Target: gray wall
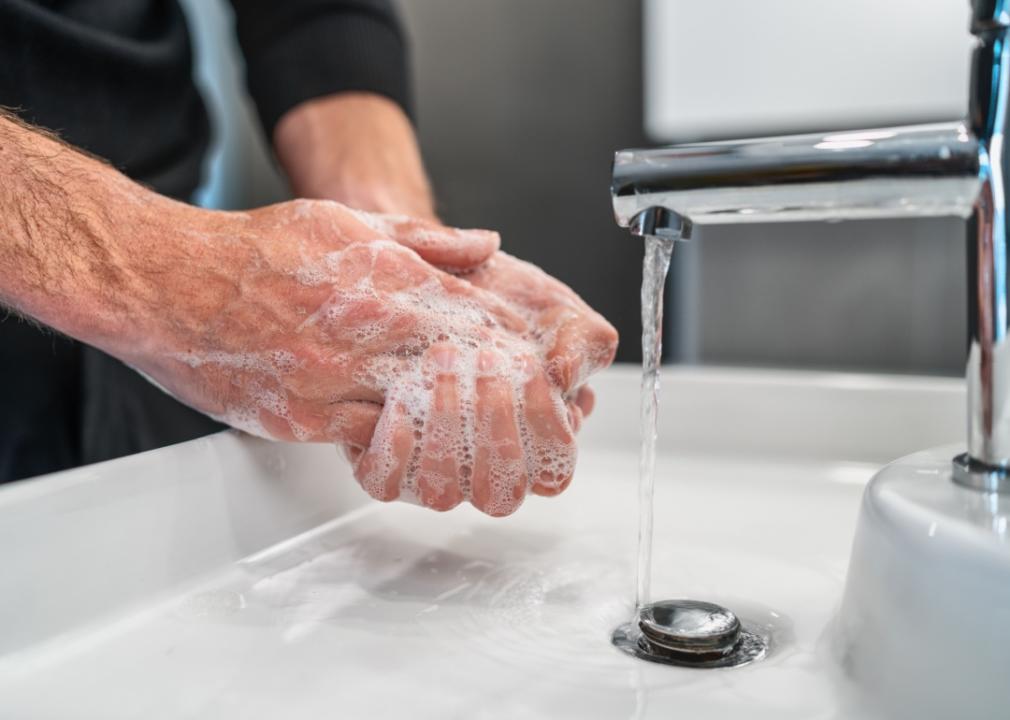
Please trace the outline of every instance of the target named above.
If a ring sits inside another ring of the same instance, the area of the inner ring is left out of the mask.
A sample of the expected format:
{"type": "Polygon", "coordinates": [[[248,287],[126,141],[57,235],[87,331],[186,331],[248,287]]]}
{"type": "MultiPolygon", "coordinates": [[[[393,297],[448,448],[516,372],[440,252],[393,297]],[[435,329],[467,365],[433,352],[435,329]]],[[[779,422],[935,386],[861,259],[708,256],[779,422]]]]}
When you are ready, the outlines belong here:
{"type": "Polygon", "coordinates": [[[943,219],[825,224],[785,224],[706,228],[697,233],[698,264],[699,356],[702,361],[730,364],[791,365],[804,367],[962,375],[966,350],[966,284],[964,222],[943,219]]]}
{"type": "MultiPolygon", "coordinates": [[[[499,228],[507,250],[539,264],[568,283],[610,319],[622,333],[621,360],[638,360],[638,297],[642,246],[613,225],[607,191],[612,151],[621,147],[648,144],[642,132],[641,12],[638,0],[401,0],[413,44],[420,141],[437,190],[441,215],[452,224],[499,228]]],[[[695,238],[676,251],[669,345],[681,361],[960,374],[964,352],[964,253],[960,222],[943,220],[781,225],[698,229],[695,238]]],[[[203,199],[220,207],[242,207],[283,197],[285,185],[275,176],[242,92],[228,13],[219,2],[183,1],[196,21],[201,78],[212,105],[221,143],[212,165],[215,174],[203,199]]]]}

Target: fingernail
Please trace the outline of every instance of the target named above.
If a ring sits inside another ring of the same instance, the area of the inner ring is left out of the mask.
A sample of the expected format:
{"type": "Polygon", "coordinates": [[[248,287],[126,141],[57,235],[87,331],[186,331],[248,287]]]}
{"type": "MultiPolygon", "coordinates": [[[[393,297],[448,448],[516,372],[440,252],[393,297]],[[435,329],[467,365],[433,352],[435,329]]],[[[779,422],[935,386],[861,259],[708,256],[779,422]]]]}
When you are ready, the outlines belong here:
{"type": "Polygon", "coordinates": [[[455,359],[456,354],[454,349],[449,347],[438,347],[433,349],[432,358],[436,366],[439,370],[447,372],[453,370],[455,359]]]}
{"type": "Polygon", "coordinates": [[[536,359],[528,355],[524,355],[520,360],[520,368],[523,373],[524,379],[528,380],[535,377],[539,369],[539,365],[536,359]]]}
{"type": "Polygon", "coordinates": [[[483,373],[488,373],[496,371],[500,365],[497,355],[490,351],[481,351],[478,357],[478,370],[483,373]]]}

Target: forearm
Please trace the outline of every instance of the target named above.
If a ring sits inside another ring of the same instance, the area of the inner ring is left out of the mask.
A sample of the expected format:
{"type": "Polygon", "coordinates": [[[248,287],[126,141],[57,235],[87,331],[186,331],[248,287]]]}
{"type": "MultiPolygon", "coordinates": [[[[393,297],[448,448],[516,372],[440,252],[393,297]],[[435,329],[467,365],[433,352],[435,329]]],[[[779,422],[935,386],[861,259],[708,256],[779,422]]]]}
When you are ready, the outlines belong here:
{"type": "Polygon", "coordinates": [[[387,98],[371,93],[354,92],[337,94],[304,102],[289,110],[279,121],[273,135],[274,146],[281,165],[290,179],[294,193],[301,197],[332,199],[363,210],[435,219],[434,203],[414,129],[402,108],[387,98]]]}
{"type": "Polygon", "coordinates": [[[177,225],[185,207],[134,184],[111,167],[5,114],[0,115],[0,238],[0,302],[69,335],[114,352],[139,335],[133,329],[138,314],[158,303],[155,293],[161,292],[152,277],[170,264],[165,241],[167,224],[174,220],[177,225]]]}

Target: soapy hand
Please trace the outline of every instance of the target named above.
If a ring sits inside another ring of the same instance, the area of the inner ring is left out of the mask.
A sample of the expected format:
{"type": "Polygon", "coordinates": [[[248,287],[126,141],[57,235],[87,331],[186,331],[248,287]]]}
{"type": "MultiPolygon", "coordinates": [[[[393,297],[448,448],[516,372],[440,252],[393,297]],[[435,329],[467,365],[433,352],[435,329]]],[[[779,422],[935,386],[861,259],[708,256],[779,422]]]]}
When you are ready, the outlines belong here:
{"type": "Polygon", "coordinates": [[[574,433],[592,398],[582,385],[587,375],[611,360],[617,334],[569,290],[528,265],[499,253],[482,269],[499,244],[494,232],[452,230],[429,222],[358,212],[333,202],[302,200],[258,210],[242,218],[225,218],[196,240],[200,253],[181,270],[193,278],[196,313],[182,322],[174,314],[172,352],[135,350],[130,361],[188,404],[253,434],[278,439],[344,444],[360,483],[374,497],[384,500],[405,499],[444,511],[466,500],[492,516],[513,513],[528,492],[556,494],[570,482],[575,460],[574,433]]]}
{"type": "Polygon", "coordinates": [[[584,418],[592,412],[594,400],[593,393],[585,383],[590,376],[612,363],[618,340],[616,330],[567,286],[544,272],[538,267],[502,252],[498,252],[465,277],[474,285],[491,292],[525,316],[529,329],[528,335],[538,346],[552,382],[564,393],[572,416],[571,423],[577,432],[584,418]]]}

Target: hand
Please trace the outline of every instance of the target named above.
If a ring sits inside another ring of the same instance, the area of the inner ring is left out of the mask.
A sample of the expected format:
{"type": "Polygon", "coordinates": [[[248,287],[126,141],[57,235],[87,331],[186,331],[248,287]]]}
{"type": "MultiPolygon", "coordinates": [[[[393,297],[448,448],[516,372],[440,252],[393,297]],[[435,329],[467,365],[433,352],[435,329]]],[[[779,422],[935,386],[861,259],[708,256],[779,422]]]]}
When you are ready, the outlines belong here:
{"type": "MultiPolygon", "coordinates": [[[[557,495],[571,483],[576,457],[574,435],[593,408],[594,394],[584,383],[590,375],[612,363],[618,340],[616,330],[580,299],[571,289],[534,266],[500,252],[463,277],[473,286],[488,292],[523,321],[509,327],[524,340],[512,353],[483,350],[477,354],[476,397],[475,456],[460,464],[456,455],[444,451],[437,441],[438,435],[453,437],[470,421],[472,409],[460,397],[460,388],[469,385],[473,355],[461,362],[454,351],[437,357],[431,411],[423,426],[432,434],[427,439],[411,427],[409,414],[398,410],[385,415],[381,432],[387,452],[376,462],[375,441],[367,453],[352,448],[349,453],[361,478],[368,477],[379,464],[388,467],[390,454],[405,478],[416,472],[420,488],[447,488],[448,492],[428,494],[425,503],[437,509],[449,509],[467,497],[479,508],[496,515],[515,511],[527,490],[540,495],[557,495]],[[510,403],[520,410],[509,411],[510,403]]],[[[391,483],[385,489],[396,497],[391,483]]]]}
{"type": "Polygon", "coordinates": [[[538,346],[553,384],[563,392],[571,415],[570,423],[577,432],[581,426],[583,418],[591,413],[594,405],[594,394],[585,383],[589,376],[613,363],[618,341],[617,332],[605,319],[591,308],[570,288],[533,265],[499,251],[465,277],[474,285],[493,293],[526,319],[530,332],[527,337],[538,346]]]}
{"type": "Polygon", "coordinates": [[[138,312],[150,342],[119,348],[118,354],[188,404],[243,430],[274,439],[343,443],[354,462],[356,477],[372,496],[383,500],[408,499],[443,511],[465,500],[493,516],[514,512],[529,491],[552,495],[566,485],[575,467],[574,432],[560,389],[552,382],[529,320],[496,295],[434,267],[431,262],[465,272],[484,261],[497,247],[497,236],[488,232],[448,230],[437,225],[367,214],[329,202],[302,200],[258,210],[247,215],[209,214],[213,222],[185,230],[189,252],[173,258],[162,271],[138,273],[153,280],[138,296],[150,298],[138,312]]]}
{"type": "Polygon", "coordinates": [[[297,105],[282,117],[275,130],[273,140],[278,158],[290,181],[294,194],[299,197],[331,199],[361,210],[435,220],[435,215],[431,189],[423,165],[415,134],[408,118],[397,104],[382,96],[360,92],[348,92],[315,99],[297,105]]]}

